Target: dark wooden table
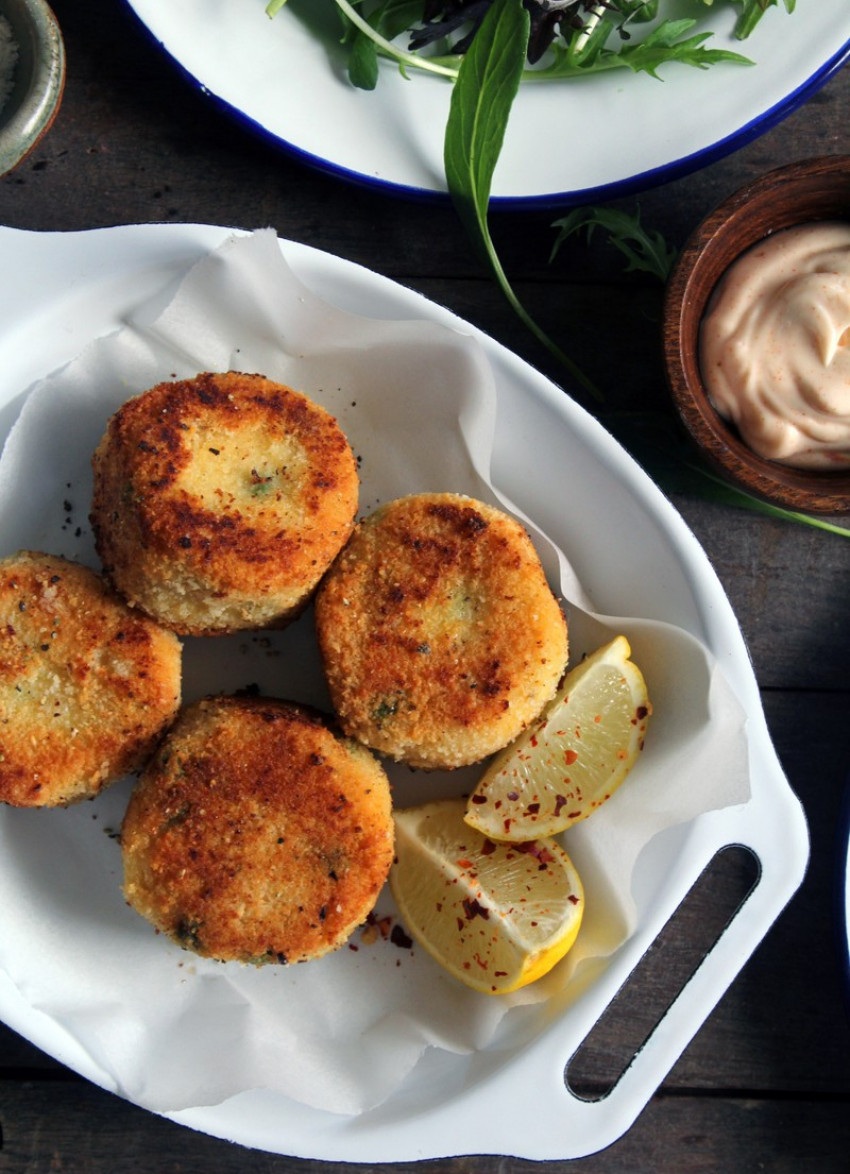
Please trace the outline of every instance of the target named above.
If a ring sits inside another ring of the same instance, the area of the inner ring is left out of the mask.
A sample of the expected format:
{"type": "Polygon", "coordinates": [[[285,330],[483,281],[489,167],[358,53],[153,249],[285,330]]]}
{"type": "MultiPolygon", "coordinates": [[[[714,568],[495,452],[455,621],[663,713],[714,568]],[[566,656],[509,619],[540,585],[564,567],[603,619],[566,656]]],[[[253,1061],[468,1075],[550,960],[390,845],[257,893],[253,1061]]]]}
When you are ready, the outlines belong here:
{"type": "MultiPolygon", "coordinates": [[[[834,925],[836,838],[850,762],[850,544],[847,539],[678,492],[673,499],[706,551],[726,588],[750,648],[772,735],[790,781],[804,804],[811,830],[812,861],[805,883],[627,1135],[603,1153],[568,1164],[579,1174],[756,1174],[845,1174],[850,1168],[850,1037],[834,925]]],[[[360,189],[306,168],[226,117],[161,55],[117,0],[54,0],[67,45],[68,75],[64,103],[51,132],[20,168],[0,181],[0,224],[38,230],[75,230],[133,222],[204,222],[249,228],[271,225],[283,237],[306,242],[385,274],[461,314],[562,383],[554,364],[521,325],[477,262],[449,205],[411,203],[360,189]]],[[[173,1172],[296,1174],[309,1168],[355,1169],[249,1151],[177,1126],[94,1087],[0,1025],[0,1170],[5,1174],[135,1174],[173,1172]]],[[[591,248],[577,242],[549,265],[554,212],[499,212],[493,215],[493,232],[508,272],[527,308],[575,357],[619,409],[666,409],[657,330],[660,290],[651,279],[624,273],[619,256],[599,238],[591,248]]],[[[850,152],[850,70],[843,70],[797,111],[762,137],[706,169],[640,195],[642,219],[676,246],[721,197],[771,167],[813,154],[850,152]]],[[[517,1173],[539,1168],[527,1160],[460,1157],[424,1163],[426,1171],[517,1173]]],[[[705,914],[697,907],[677,930],[684,942],[698,937],[705,914]]],[[[602,1056],[589,1060],[588,1080],[602,1079],[602,1056]]],[[[541,1170],[567,1169],[568,1162],[549,1162],[541,1170]]]]}

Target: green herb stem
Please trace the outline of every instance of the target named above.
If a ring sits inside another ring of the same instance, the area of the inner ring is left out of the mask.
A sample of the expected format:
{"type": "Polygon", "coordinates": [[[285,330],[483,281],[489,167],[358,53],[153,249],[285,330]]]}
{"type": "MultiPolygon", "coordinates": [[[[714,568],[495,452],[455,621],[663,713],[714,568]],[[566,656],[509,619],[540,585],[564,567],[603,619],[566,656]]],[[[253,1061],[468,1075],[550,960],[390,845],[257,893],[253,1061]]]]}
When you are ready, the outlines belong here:
{"type": "Polygon", "coordinates": [[[547,333],[541,328],[525,309],[514,292],[500,262],[488,230],[482,232],[482,244],[485,249],[490,266],[503,294],[519,319],[533,335],[566,370],[573,379],[598,403],[604,403],[604,396],[600,390],[593,382],[547,333]]]}
{"type": "Polygon", "coordinates": [[[448,190],[468,234],[492,272],[502,292],[520,319],[532,333],[564,366],[585,391],[599,402],[602,395],[592,382],[531,317],[516,297],[496,252],[489,229],[488,214],[493,174],[500,155],[514,99],[518,90],[526,58],[530,21],[521,0],[495,0],[484,19],[467,53],[463,58],[452,94],[444,142],[444,162],[448,190]]]}
{"type": "Polygon", "coordinates": [[[365,35],[371,39],[382,53],[398,62],[404,72],[404,66],[433,73],[456,80],[459,71],[457,67],[445,65],[438,61],[401,49],[385,38],[345,0],[333,0],[340,10],[351,23],[365,35]]]}

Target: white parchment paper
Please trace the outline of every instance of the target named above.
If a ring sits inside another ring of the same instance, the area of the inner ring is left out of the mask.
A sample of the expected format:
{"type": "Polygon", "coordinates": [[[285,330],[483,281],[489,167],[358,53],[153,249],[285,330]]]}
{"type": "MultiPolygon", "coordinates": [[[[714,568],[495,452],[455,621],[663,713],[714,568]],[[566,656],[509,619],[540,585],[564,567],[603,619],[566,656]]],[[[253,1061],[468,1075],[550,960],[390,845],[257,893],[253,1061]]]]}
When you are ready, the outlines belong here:
{"type": "MultiPolygon", "coordinates": [[[[375,1107],[399,1086],[428,1046],[464,1054],[492,1043],[506,1017],[564,990],[582,963],[613,952],[635,927],[631,880],[637,856],[658,832],[708,811],[747,801],[749,788],[744,714],[708,652],[688,632],[639,617],[596,617],[563,552],[525,518],[569,617],[573,660],[623,631],[648,681],[655,711],[645,752],[624,786],[598,813],[564,837],[589,894],[585,922],[573,952],[545,981],[499,1000],[467,991],[445,975],[419,950],[400,949],[380,934],[355,934],[348,948],[305,966],[254,968],[199,959],[156,935],[122,900],[120,851],[115,841],[133,780],[121,782],[94,801],[63,811],[0,810],[0,906],[4,911],[0,963],[28,1003],[73,1035],[120,1094],[163,1113],[220,1102],[244,1090],[267,1088],[314,1107],[349,1116],[375,1107]]],[[[164,379],[229,368],[262,373],[302,390],[336,414],[361,462],[361,513],[400,494],[430,490],[464,492],[511,508],[488,477],[497,398],[487,358],[474,338],[435,323],[372,321],[336,309],[308,291],[287,266],[272,230],[231,237],[191,269],[166,307],[144,306],[117,333],[95,341],[72,362],[32,388],[0,458],[0,554],[27,547],[65,555],[98,567],[87,520],[91,488],[90,458],[111,414],[125,399],[164,379]]],[[[270,694],[328,707],[310,611],[282,633],[253,633],[184,643],[184,699],[255,684],[270,694]]],[[[466,789],[478,771],[423,774],[389,766],[398,807],[466,789]]],[[[379,899],[378,915],[393,918],[388,893],[379,899]]]]}

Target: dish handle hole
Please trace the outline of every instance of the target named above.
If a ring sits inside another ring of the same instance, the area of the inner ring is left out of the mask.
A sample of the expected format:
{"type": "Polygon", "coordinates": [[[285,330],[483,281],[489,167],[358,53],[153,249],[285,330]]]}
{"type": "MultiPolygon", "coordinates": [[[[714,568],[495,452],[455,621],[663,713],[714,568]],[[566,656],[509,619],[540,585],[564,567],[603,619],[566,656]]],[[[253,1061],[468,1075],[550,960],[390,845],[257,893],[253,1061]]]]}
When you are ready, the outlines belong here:
{"type": "Polygon", "coordinates": [[[583,1101],[600,1101],[609,1095],[649,1039],[669,1008],[759,882],[760,868],[758,858],[750,848],[731,844],[718,851],[567,1064],[564,1077],[569,1091],[583,1101]]]}

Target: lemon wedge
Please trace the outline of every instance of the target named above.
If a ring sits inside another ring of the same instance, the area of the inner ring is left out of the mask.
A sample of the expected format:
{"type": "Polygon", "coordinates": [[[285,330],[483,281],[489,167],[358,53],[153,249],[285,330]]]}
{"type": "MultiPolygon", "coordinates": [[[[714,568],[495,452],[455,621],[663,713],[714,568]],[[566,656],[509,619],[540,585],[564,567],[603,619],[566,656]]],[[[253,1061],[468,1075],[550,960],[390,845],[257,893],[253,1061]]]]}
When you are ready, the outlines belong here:
{"type": "Polygon", "coordinates": [[[625,636],[619,636],[593,653],[566,675],[557,693],[540,718],[492,760],[469,799],[465,819],[469,825],[492,839],[515,842],[556,835],[592,814],[623,782],[643,747],[651,706],[642,672],[630,659],[631,649],[625,636]]]}
{"type": "Polygon", "coordinates": [[[577,938],[584,911],[584,895],[580,878],[564,849],[554,840],[540,839],[524,844],[497,843],[469,826],[464,819],[466,800],[462,798],[437,801],[395,812],[396,860],[390,872],[390,888],[409,933],[444,969],[471,988],[490,994],[507,994],[543,976],[566,954],[577,938]]]}

